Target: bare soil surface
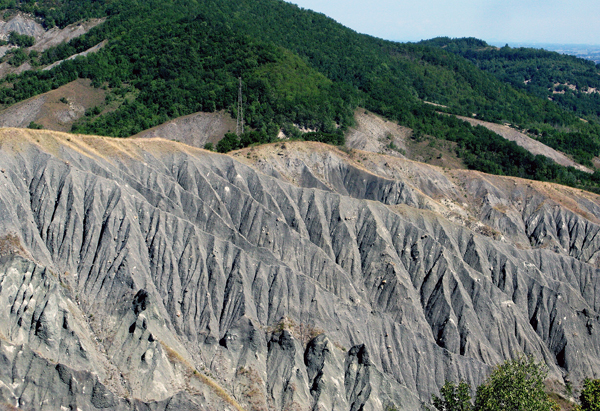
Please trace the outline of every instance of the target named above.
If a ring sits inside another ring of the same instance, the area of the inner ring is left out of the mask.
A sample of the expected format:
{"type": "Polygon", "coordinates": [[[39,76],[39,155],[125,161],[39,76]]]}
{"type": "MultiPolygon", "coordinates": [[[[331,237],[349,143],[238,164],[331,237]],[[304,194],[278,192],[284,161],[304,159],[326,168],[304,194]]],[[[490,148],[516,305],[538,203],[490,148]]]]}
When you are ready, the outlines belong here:
{"type": "Polygon", "coordinates": [[[33,16],[21,13],[18,13],[11,17],[6,21],[0,20],[0,39],[7,40],[11,32],[15,31],[20,34],[31,36],[38,40],[44,37],[46,31],[43,27],[33,16]]]}
{"type": "Polygon", "coordinates": [[[73,122],[85,115],[86,110],[104,102],[106,91],[92,87],[90,79],[78,79],[59,88],[16,104],[0,112],[0,126],[25,128],[33,121],[46,129],[60,131],[70,131],[73,122]]]}
{"type": "Polygon", "coordinates": [[[461,159],[457,157],[455,150],[456,143],[439,139],[425,137],[419,141],[411,139],[407,141],[408,152],[407,157],[412,160],[440,167],[452,169],[466,169],[466,167],[461,159]]]}
{"type": "Polygon", "coordinates": [[[422,100],[423,102],[423,103],[434,106],[438,107],[447,108],[448,108],[448,106],[440,104],[435,103],[422,100]]]}
{"type": "Polygon", "coordinates": [[[405,157],[407,147],[406,142],[412,133],[411,129],[387,120],[364,109],[360,108],[355,111],[355,127],[349,129],[346,135],[346,146],[349,148],[391,155],[399,157],[405,157]]]}
{"type": "Polygon", "coordinates": [[[194,147],[203,148],[206,143],[216,144],[227,132],[235,130],[236,126],[236,121],[229,114],[224,111],[210,113],[200,112],[174,119],[168,122],[150,129],[141,132],[132,137],[145,138],[161,137],[181,142],[194,147]]]}
{"type": "Polygon", "coordinates": [[[465,169],[464,163],[456,156],[454,150],[455,143],[440,140],[424,138],[418,140],[412,139],[413,133],[412,129],[401,126],[394,122],[387,120],[364,109],[360,108],[355,111],[355,128],[350,128],[346,136],[346,144],[348,148],[405,158],[442,167],[465,169]]]}
{"type": "Polygon", "coordinates": [[[592,173],[592,170],[575,162],[564,154],[510,127],[466,117],[456,116],[461,119],[467,121],[473,125],[480,125],[487,128],[492,131],[508,140],[513,141],[530,152],[535,155],[542,155],[551,159],[557,163],[564,166],[571,166],[577,169],[585,172],[592,173]]]}
{"type": "Polygon", "coordinates": [[[10,74],[20,74],[25,71],[33,69],[29,62],[27,62],[17,67],[11,65],[7,62],[4,62],[0,64],[0,78],[3,78],[10,74]]]}

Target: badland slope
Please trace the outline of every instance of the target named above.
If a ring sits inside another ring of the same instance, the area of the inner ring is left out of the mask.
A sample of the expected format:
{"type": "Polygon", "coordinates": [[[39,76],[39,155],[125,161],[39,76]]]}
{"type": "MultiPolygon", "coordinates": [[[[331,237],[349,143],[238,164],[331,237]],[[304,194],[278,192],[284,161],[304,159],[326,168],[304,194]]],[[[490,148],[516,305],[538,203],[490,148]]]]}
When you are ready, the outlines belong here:
{"type": "Polygon", "coordinates": [[[523,351],[548,364],[551,381],[600,376],[599,271],[600,198],[594,194],[557,185],[466,171],[450,171],[400,158],[353,150],[347,153],[319,143],[277,143],[221,155],[162,139],[113,139],[34,130],[2,129],[0,133],[0,296],[0,316],[0,401],[22,409],[78,409],[167,410],[183,409],[274,410],[353,410],[416,409],[448,379],[480,384],[492,366],[523,351]]]}

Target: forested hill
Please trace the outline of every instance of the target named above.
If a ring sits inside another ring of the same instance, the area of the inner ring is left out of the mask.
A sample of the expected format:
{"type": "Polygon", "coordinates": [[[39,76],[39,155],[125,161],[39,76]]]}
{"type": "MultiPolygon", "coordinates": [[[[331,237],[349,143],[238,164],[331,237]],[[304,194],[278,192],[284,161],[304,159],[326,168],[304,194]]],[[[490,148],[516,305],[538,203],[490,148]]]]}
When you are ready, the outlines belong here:
{"type": "Polygon", "coordinates": [[[86,50],[106,40],[108,44],[97,53],[65,62],[49,71],[34,70],[8,77],[0,89],[0,103],[6,106],[63,85],[77,78],[90,78],[95,86],[108,88],[110,104],[90,111],[84,120],[75,125],[73,131],[103,135],[128,136],[177,117],[200,111],[228,110],[233,114],[237,95],[238,77],[243,79],[245,101],[245,118],[252,131],[241,141],[232,141],[228,148],[273,140],[281,127],[292,136],[296,130],[291,124],[318,130],[307,138],[340,143],[343,129],[352,124],[354,108],[364,107],[414,129],[417,135],[426,134],[457,143],[457,151],[468,167],[488,172],[554,181],[593,189],[600,180],[535,157],[491,132],[436,113],[440,108],[422,103],[426,101],[446,106],[448,112],[496,122],[507,121],[536,133],[590,167],[592,158],[600,153],[600,128],[596,121],[582,122],[579,113],[510,85],[478,67],[463,57],[439,47],[421,44],[400,44],[359,34],[322,15],[279,0],[152,0],[141,2],[133,0],[11,2],[1,4],[33,13],[43,19],[46,25],[65,25],[82,18],[107,16],[107,20],[86,35],[46,51],[40,55],[19,53],[34,67],[42,67],[86,50]]]}
{"type": "MultiPolygon", "coordinates": [[[[600,67],[592,61],[541,49],[528,48],[494,47],[481,40],[470,38],[455,38],[441,37],[421,42],[419,44],[438,47],[467,59],[484,71],[494,75],[497,79],[531,95],[551,101],[563,109],[570,111],[587,120],[597,122],[600,118],[600,67]]],[[[568,143],[546,139],[547,143],[569,153],[568,143]]],[[[537,130],[533,130],[535,134],[540,134],[537,130]]]]}
{"type": "Polygon", "coordinates": [[[600,119],[600,67],[592,61],[541,49],[527,48],[512,48],[507,46],[499,48],[490,46],[484,41],[471,38],[452,39],[447,37],[441,37],[421,42],[421,44],[439,47],[466,58],[483,70],[492,74],[500,80],[540,98],[549,98],[560,106],[568,110],[572,110],[584,117],[590,117],[595,120],[600,119]]]}

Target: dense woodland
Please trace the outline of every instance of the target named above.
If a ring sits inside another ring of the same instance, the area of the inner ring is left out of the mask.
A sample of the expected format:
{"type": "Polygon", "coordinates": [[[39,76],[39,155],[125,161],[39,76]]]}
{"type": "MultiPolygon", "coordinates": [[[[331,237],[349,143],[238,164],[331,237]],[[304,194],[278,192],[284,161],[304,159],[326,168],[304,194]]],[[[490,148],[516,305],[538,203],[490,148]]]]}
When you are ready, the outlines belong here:
{"type": "Polygon", "coordinates": [[[493,75],[500,80],[511,85],[515,88],[524,90],[531,94],[544,99],[550,99],[563,108],[574,112],[584,117],[596,120],[600,117],[600,94],[594,90],[600,90],[600,68],[594,62],[575,57],[541,49],[525,48],[513,48],[506,46],[501,48],[493,47],[483,41],[471,38],[453,39],[445,37],[425,41],[420,43],[439,47],[468,59],[479,68],[493,75]]]}
{"type": "MultiPolygon", "coordinates": [[[[600,118],[600,67],[591,61],[540,49],[524,48],[511,48],[507,46],[500,48],[493,47],[481,40],[470,38],[451,39],[445,36],[419,43],[441,48],[465,58],[484,71],[494,75],[497,79],[529,94],[552,102],[563,109],[574,113],[587,121],[599,122],[600,118]]],[[[580,134],[567,132],[560,128],[539,124],[528,129],[529,134],[555,149],[571,154],[581,163],[589,165],[592,157],[600,151],[600,140],[596,132],[580,134]]]]}
{"type": "MultiPolygon", "coordinates": [[[[428,44],[401,44],[358,34],[326,17],[279,0],[167,0],[25,1],[4,0],[0,5],[33,13],[48,26],[63,26],[83,18],[108,16],[107,21],[83,36],[38,55],[19,48],[5,58],[15,66],[28,60],[35,67],[59,61],[108,40],[108,44],[97,53],[67,61],[48,72],[36,70],[7,77],[0,89],[0,104],[6,106],[61,86],[77,78],[90,78],[96,87],[104,87],[109,91],[107,105],[89,111],[83,120],[73,126],[75,132],[125,137],[177,117],[200,111],[228,110],[234,115],[239,78],[243,80],[247,131],[241,138],[231,136],[217,148],[221,151],[272,141],[281,128],[291,137],[317,140],[337,144],[343,143],[343,130],[352,125],[354,108],[363,107],[414,129],[417,135],[425,134],[457,143],[457,153],[471,169],[550,181],[596,190],[600,182],[600,172],[590,175],[560,166],[543,157],[536,157],[484,128],[472,126],[451,116],[438,114],[439,110],[496,122],[508,122],[530,132],[544,142],[570,154],[578,161],[589,166],[594,156],[600,155],[600,127],[592,108],[573,106],[558,101],[569,96],[567,92],[551,101],[530,83],[521,87],[509,78],[511,73],[502,75],[466,56],[468,50],[491,49],[476,39],[450,46],[442,40],[428,44]],[[300,136],[292,124],[317,131],[300,136]],[[447,108],[433,107],[422,102],[434,102],[447,108]]],[[[593,87],[595,83],[581,83],[581,87],[593,87]]],[[[561,80],[571,84],[570,77],[561,80]]]]}

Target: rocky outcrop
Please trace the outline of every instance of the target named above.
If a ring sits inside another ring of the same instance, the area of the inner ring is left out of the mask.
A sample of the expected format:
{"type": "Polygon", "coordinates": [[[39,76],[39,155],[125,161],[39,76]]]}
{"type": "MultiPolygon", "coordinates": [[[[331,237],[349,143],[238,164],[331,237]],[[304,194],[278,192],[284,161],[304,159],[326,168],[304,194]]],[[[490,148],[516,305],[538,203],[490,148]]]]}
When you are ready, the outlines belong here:
{"type": "Polygon", "coordinates": [[[0,268],[1,331],[0,402],[37,409],[57,409],[74,405],[82,409],[145,409],[350,410],[416,409],[448,379],[480,384],[492,366],[523,351],[547,363],[551,379],[559,381],[568,373],[572,381],[600,375],[599,273],[598,266],[600,204],[598,196],[564,187],[466,171],[451,172],[401,159],[366,153],[347,154],[317,143],[285,143],[244,150],[232,158],[160,139],[115,139],[6,128],[0,132],[0,234],[5,240],[0,268]],[[42,403],[47,398],[58,398],[52,405],[42,403]]]}

